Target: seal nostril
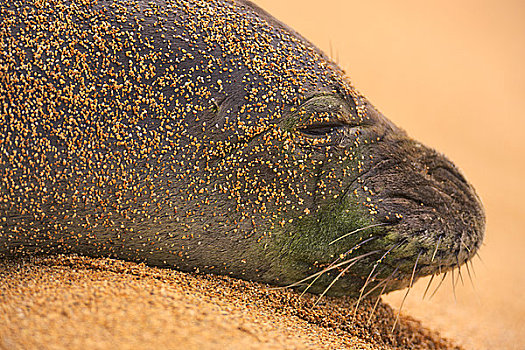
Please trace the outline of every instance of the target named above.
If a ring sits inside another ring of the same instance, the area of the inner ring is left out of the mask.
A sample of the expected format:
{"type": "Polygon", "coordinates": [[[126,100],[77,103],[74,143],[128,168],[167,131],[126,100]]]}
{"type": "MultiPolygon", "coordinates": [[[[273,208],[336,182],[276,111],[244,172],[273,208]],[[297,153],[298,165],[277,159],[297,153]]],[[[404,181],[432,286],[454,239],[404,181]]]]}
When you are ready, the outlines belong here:
{"type": "Polygon", "coordinates": [[[407,203],[412,203],[418,205],[416,206],[424,205],[423,201],[421,199],[417,198],[416,198],[408,193],[399,193],[393,196],[394,201],[395,199],[400,200],[407,203]]]}
{"type": "Polygon", "coordinates": [[[388,196],[384,201],[385,205],[389,206],[392,210],[402,210],[404,211],[408,209],[413,210],[417,208],[424,207],[434,207],[430,199],[425,197],[423,193],[417,196],[411,193],[396,193],[388,196]]]}
{"type": "Polygon", "coordinates": [[[462,183],[466,185],[468,185],[468,183],[464,176],[457,170],[455,168],[447,166],[438,166],[429,171],[429,174],[438,179],[445,179],[447,180],[456,182],[458,180],[462,183]]]}

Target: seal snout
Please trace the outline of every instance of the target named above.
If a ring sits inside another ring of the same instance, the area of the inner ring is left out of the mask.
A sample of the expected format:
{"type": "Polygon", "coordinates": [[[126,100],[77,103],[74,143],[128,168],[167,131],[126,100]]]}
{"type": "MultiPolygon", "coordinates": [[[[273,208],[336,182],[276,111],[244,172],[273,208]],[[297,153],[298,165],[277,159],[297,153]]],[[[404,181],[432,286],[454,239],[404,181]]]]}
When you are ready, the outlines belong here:
{"type": "Polygon", "coordinates": [[[404,251],[411,253],[398,256],[406,267],[400,269],[408,272],[418,258],[418,276],[436,273],[460,266],[473,257],[480,246],[483,238],[485,223],[484,211],[480,200],[473,188],[453,163],[437,152],[405,136],[392,135],[370,150],[378,160],[370,166],[364,182],[363,196],[368,188],[368,198],[372,198],[378,209],[376,217],[379,221],[392,224],[387,235],[411,248],[404,251]],[[371,197],[370,192],[375,194],[371,197]]]}

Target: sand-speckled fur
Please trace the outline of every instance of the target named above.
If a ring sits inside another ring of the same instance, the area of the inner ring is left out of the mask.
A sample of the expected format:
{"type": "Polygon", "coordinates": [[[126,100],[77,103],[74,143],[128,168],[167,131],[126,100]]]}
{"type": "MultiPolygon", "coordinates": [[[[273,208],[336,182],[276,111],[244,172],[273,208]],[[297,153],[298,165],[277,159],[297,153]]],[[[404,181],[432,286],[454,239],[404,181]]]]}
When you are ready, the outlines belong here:
{"type": "Polygon", "coordinates": [[[482,242],[485,216],[477,195],[457,169],[443,156],[413,140],[381,114],[354,89],[340,69],[308,41],[249,2],[220,0],[133,1],[4,1],[0,2],[0,255],[11,257],[22,254],[70,252],[95,256],[108,256],[191,271],[213,272],[282,285],[293,283],[328,268],[309,290],[320,293],[337,278],[329,293],[362,295],[365,287],[385,285],[382,291],[405,287],[413,278],[448,270],[469,260],[482,242]]]}

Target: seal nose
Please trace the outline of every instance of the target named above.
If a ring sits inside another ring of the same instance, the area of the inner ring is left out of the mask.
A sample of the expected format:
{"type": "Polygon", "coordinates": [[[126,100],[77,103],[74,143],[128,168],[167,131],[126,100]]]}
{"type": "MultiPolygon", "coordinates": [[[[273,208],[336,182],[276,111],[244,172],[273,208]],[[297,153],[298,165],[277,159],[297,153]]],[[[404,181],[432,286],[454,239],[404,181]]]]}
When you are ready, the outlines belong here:
{"type": "Polygon", "coordinates": [[[426,161],[433,165],[429,169],[429,174],[434,182],[433,186],[443,193],[442,197],[447,200],[445,206],[440,207],[440,212],[444,213],[449,220],[448,229],[448,234],[457,240],[451,242],[449,246],[456,255],[456,260],[455,264],[461,264],[472,258],[481,245],[484,236],[485,226],[485,215],[483,206],[479,197],[472,186],[466,179],[458,168],[443,155],[435,155],[426,161]]]}
{"type": "Polygon", "coordinates": [[[428,206],[427,210],[416,211],[416,215],[425,221],[429,221],[427,225],[427,232],[433,234],[434,242],[436,239],[442,247],[438,247],[436,242],[435,253],[433,257],[438,256],[439,261],[442,265],[454,267],[462,264],[471,258],[479,248],[483,240],[485,225],[485,216],[482,204],[474,189],[468,182],[456,166],[445,157],[425,147],[425,156],[420,161],[422,165],[427,171],[419,175],[424,179],[420,186],[416,187],[421,196],[425,201],[421,203],[423,207],[428,206]]]}

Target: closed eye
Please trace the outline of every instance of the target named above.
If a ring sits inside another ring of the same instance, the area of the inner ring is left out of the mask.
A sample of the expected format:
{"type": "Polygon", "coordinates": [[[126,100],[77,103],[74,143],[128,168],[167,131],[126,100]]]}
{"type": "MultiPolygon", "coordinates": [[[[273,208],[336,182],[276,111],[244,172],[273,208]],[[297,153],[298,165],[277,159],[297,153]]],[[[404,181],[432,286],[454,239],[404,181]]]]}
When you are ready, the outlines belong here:
{"type": "Polygon", "coordinates": [[[325,123],[317,123],[298,128],[297,130],[307,136],[314,137],[322,137],[328,135],[337,130],[342,128],[346,125],[340,122],[329,122],[325,123]]]}

